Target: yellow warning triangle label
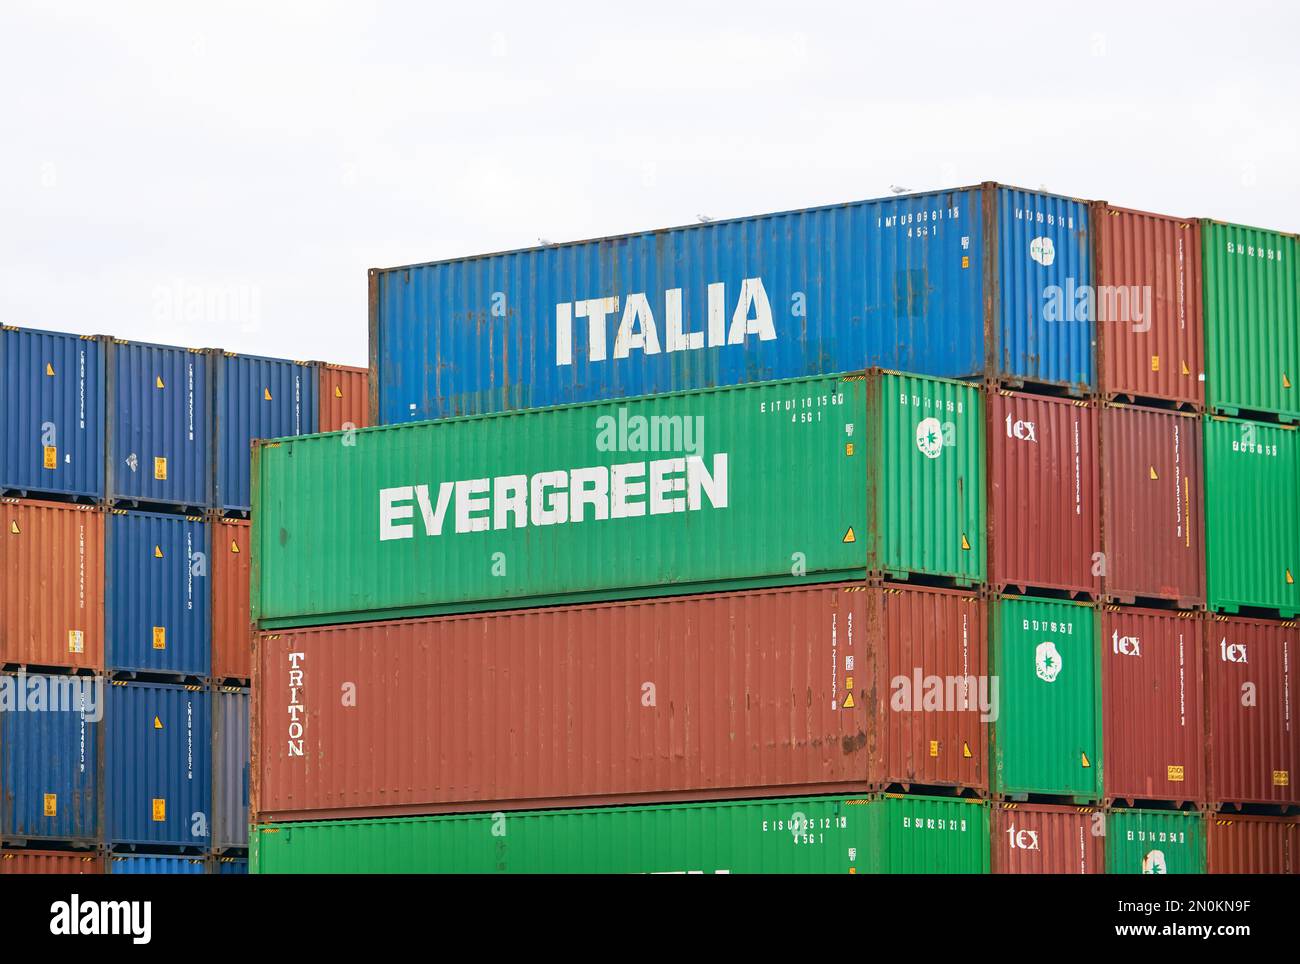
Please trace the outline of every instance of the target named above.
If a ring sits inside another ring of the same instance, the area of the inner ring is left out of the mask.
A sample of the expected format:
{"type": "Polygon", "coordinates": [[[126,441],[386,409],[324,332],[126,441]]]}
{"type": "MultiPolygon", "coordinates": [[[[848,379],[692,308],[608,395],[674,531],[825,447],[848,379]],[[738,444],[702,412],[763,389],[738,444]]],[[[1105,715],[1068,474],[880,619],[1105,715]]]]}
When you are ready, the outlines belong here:
{"type": "Polygon", "coordinates": [[[1149,476],[1151,480],[1158,480],[1158,475],[1152,465],[1149,469],[1149,476]]]}
{"type": "Polygon", "coordinates": [[[269,401],[273,400],[269,388],[264,388],[264,400],[269,401]]]}
{"type": "Polygon", "coordinates": [[[1285,580],[1288,585],[1294,584],[1294,580],[1291,572],[1289,568],[1287,568],[1285,574],[1285,580]]]}
{"type": "Polygon", "coordinates": [[[855,705],[851,691],[846,696],[842,704],[843,708],[854,708],[855,705]]]}
{"type": "Polygon", "coordinates": [[[853,529],[850,525],[844,536],[842,542],[845,543],[856,543],[856,537],[853,529]]]}
{"type": "Polygon", "coordinates": [[[969,759],[973,756],[968,742],[963,741],[963,757],[969,759]]]}
{"type": "Polygon", "coordinates": [[[1083,768],[1090,768],[1091,764],[1085,752],[1081,752],[1081,763],[1083,768]]]}
{"type": "Polygon", "coordinates": [[[16,521],[11,521],[10,530],[12,534],[21,534],[20,529],[16,521]]]}
{"type": "Polygon", "coordinates": [[[163,725],[159,717],[155,716],[153,724],[154,729],[160,730],[163,729],[163,725]]]}
{"type": "Polygon", "coordinates": [[[1283,387],[1287,389],[1292,387],[1291,383],[1285,372],[1282,376],[1283,382],[1283,387]]]}
{"type": "Polygon", "coordinates": [[[963,550],[970,550],[971,546],[965,534],[963,534],[961,540],[961,546],[963,550]]]}
{"type": "Polygon", "coordinates": [[[154,552],[154,558],[164,558],[164,556],[160,546],[156,545],[154,552]]]}
{"type": "Polygon", "coordinates": [[[343,396],[341,389],[337,384],[334,388],[334,396],[341,399],[343,396]]]}
{"type": "Polygon", "coordinates": [[[1181,365],[1181,372],[1183,376],[1190,376],[1190,370],[1186,362],[1182,360],[1181,365]]]}
{"type": "Polygon", "coordinates": [[[45,374],[48,376],[54,376],[55,372],[52,364],[47,362],[45,369],[45,374]]]}
{"type": "Polygon", "coordinates": [[[231,545],[230,552],[238,554],[240,551],[239,547],[236,541],[232,540],[231,545]]]}
{"type": "Polygon", "coordinates": [[[155,384],[157,389],[164,389],[165,387],[164,382],[161,376],[156,376],[156,380],[155,384]]]}

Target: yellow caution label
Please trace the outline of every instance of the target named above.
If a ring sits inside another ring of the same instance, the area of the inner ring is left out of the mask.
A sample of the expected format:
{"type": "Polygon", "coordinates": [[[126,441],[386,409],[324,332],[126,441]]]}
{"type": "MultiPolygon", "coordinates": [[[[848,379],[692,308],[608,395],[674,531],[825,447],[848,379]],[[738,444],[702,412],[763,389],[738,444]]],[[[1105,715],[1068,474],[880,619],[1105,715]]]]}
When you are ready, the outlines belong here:
{"type": "Polygon", "coordinates": [[[850,526],[846,532],[842,540],[843,543],[856,543],[856,537],[853,528],[850,526]]]}
{"type": "Polygon", "coordinates": [[[963,255],[961,260],[963,269],[969,269],[969,256],[963,255]]]}
{"type": "Polygon", "coordinates": [[[77,629],[72,629],[68,631],[68,653],[80,654],[84,653],[84,632],[77,629]]]}
{"type": "Polygon", "coordinates": [[[57,794],[48,793],[44,795],[44,816],[49,817],[57,817],[57,794]]]}
{"type": "Polygon", "coordinates": [[[1153,466],[1149,466],[1149,478],[1152,480],[1158,480],[1158,475],[1156,471],[1153,466]]]}
{"type": "Polygon", "coordinates": [[[1157,372],[1160,370],[1160,359],[1159,355],[1151,355],[1151,372],[1157,372]]]}
{"type": "Polygon", "coordinates": [[[343,398],[343,394],[339,385],[334,385],[334,396],[339,399],[343,398]]]}
{"type": "Polygon", "coordinates": [[[160,559],[164,558],[164,555],[161,549],[160,545],[155,545],[154,557],[160,559]]]}
{"type": "Polygon", "coordinates": [[[853,457],[855,450],[854,443],[850,442],[845,443],[845,453],[846,457],[853,457]]]}
{"type": "Polygon", "coordinates": [[[1191,372],[1185,360],[1181,362],[1181,372],[1183,376],[1190,376],[1191,372]]]}
{"type": "Polygon", "coordinates": [[[166,650],[166,631],[164,626],[154,626],[152,633],[152,641],[153,649],[158,650],[166,650]]]}
{"type": "Polygon", "coordinates": [[[1090,768],[1091,766],[1089,759],[1086,752],[1081,752],[1081,764],[1083,768],[1090,768]]]}
{"type": "Polygon", "coordinates": [[[1292,386],[1290,381],[1285,371],[1282,376],[1283,384],[1284,389],[1290,389],[1292,386]]]}
{"type": "Polygon", "coordinates": [[[163,730],[163,725],[159,716],[155,716],[153,724],[153,728],[157,730],[163,730]]]}
{"type": "Polygon", "coordinates": [[[1174,782],[1183,782],[1185,778],[1184,775],[1184,766],[1180,765],[1169,765],[1167,768],[1167,780],[1174,782]]]}
{"type": "Polygon", "coordinates": [[[52,470],[57,468],[57,450],[55,446],[43,446],[43,466],[45,469],[52,470]]]}
{"type": "Polygon", "coordinates": [[[157,389],[165,389],[164,379],[160,376],[156,376],[155,385],[157,389]]]}
{"type": "Polygon", "coordinates": [[[935,758],[939,757],[939,741],[935,740],[929,740],[929,756],[935,758]]]}
{"type": "Polygon", "coordinates": [[[851,690],[854,688],[854,678],[851,676],[847,676],[845,683],[846,689],[851,690]]]}
{"type": "Polygon", "coordinates": [[[166,819],[166,806],[165,799],[159,798],[152,799],[152,820],[155,822],[164,822],[166,819]]]}
{"type": "Polygon", "coordinates": [[[967,759],[971,759],[973,755],[968,742],[963,740],[963,757],[967,759]]]}
{"type": "Polygon", "coordinates": [[[45,374],[51,377],[55,375],[55,371],[51,363],[47,362],[45,369],[45,374]]]}
{"type": "Polygon", "coordinates": [[[10,530],[11,534],[21,534],[21,531],[16,520],[11,521],[10,530]]]}
{"type": "Polygon", "coordinates": [[[154,479],[166,481],[167,477],[167,461],[166,457],[155,457],[153,461],[154,465],[154,479]]]}
{"type": "Polygon", "coordinates": [[[1289,771],[1285,770],[1274,770],[1272,776],[1272,781],[1274,786],[1283,787],[1289,786],[1289,771]]]}
{"type": "Polygon", "coordinates": [[[1294,580],[1291,572],[1288,567],[1285,572],[1285,582],[1289,585],[1294,584],[1294,580]]]}
{"type": "Polygon", "coordinates": [[[230,546],[230,552],[236,554],[240,553],[240,549],[236,540],[232,540],[230,546]]]}
{"type": "Polygon", "coordinates": [[[971,549],[971,545],[967,537],[963,532],[961,539],[961,545],[962,549],[967,551],[971,549]]]}
{"type": "Polygon", "coordinates": [[[842,704],[843,708],[847,709],[856,707],[855,706],[852,692],[849,692],[846,696],[842,704]]]}
{"type": "Polygon", "coordinates": [[[264,401],[273,401],[272,396],[268,387],[264,387],[264,401]]]}

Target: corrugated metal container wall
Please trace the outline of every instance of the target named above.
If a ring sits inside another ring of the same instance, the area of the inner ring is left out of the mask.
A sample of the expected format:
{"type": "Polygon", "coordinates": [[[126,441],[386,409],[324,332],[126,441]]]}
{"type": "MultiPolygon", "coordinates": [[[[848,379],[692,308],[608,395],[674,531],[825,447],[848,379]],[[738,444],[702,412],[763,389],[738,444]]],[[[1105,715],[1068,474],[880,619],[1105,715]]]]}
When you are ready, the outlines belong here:
{"type": "Polygon", "coordinates": [[[369,416],[369,369],[316,362],[319,374],[318,394],[320,405],[317,432],[330,432],[365,427],[371,424],[369,416]]]}
{"type": "Polygon", "coordinates": [[[211,521],[212,547],[212,676],[219,680],[231,679],[246,680],[251,676],[251,641],[249,601],[251,562],[250,523],[246,520],[232,520],[215,519],[211,521]]]}
{"type": "Polygon", "coordinates": [[[211,591],[209,587],[210,531],[203,518],[113,510],[108,517],[106,581],[107,667],[114,671],[168,672],[193,676],[208,676],[211,664],[211,591]]]}
{"type": "Polygon", "coordinates": [[[0,495],[8,491],[18,495],[52,493],[98,499],[104,496],[104,432],[105,369],[103,346],[100,337],[4,327],[0,331],[0,370],[4,394],[0,399],[0,495]]]}
{"type": "Polygon", "coordinates": [[[1208,734],[1207,745],[1208,801],[1212,804],[1275,803],[1300,804],[1300,730],[1293,716],[1300,705],[1300,689],[1292,672],[1297,637],[1296,623],[1214,616],[1205,621],[1205,644],[1208,734]]]}
{"type": "Polygon", "coordinates": [[[1107,606],[1101,622],[1103,718],[1106,799],[1127,801],[1154,800],[1200,804],[1205,798],[1203,647],[1203,628],[1198,614],[1107,606]]]}
{"type": "Polygon", "coordinates": [[[1103,489],[1102,525],[1104,574],[1101,582],[1108,600],[1129,604],[1141,599],[1170,599],[1189,609],[1205,605],[1204,475],[1202,457],[1202,428],[1199,416],[1145,408],[1105,405],[1102,412],[1101,453],[1103,489]]]}
{"type": "Polygon", "coordinates": [[[95,842],[100,838],[99,801],[99,721],[102,717],[104,685],[101,678],[33,675],[0,676],[4,708],[0,715],[0,837],[95,842]]]}
{"type": "Polygon", "coordinates": [[[102,509],[64,503],[1,499],[0,504],[0,650],[0,665],[55,667],[103,670],[105,650],[104,565],[105,521],[102,509]]]}
{"type": "Polygon", "coordinates": [[[221,687],[212,693],[213,815],[213,847],[218,850],[248,847],[250,757],[250,695],[247,689],[221,687]]]}
{"type": "Polygon", "coordinates": [[[868,811],[870,848],[864,853],[859,849],[859,872],[882,874],[988,874],[990,869],[989,806],[982,801],[964,798],[884,794],[872,798],[868,811]]]}
{"type": "Polygon", "coordinates": [[[253,440],[281,438],[317,432],[318,419],[318,376],[310,364],[286,360],[222,353],[216,356],[215,437],[215,475],[213,503],[218,509],[247,510],[251,507],[250,484],[250,453],[253,440]]]}
{"type": "Polygon", "coordinates": [[[216,857],[210,868],[210,873],[221,875],[247,875],[249,871],[249,862],[248,858],[216,857]]]}
{"type": "Polygon", "coordinates": [[[1101,590],[1093,559],[1100,550],[1100,488],[1097,458],[1097,409],[1091,403],[996,391],[989,396],[988,477],[989,580],[994,589],[1056,589],[1095,595],[1101,590]]]}
{"type": "Polygon", "coordinates": [[[1206,564],[1209,608],[1234,613],[1244,606],[1266,607],[1289,619],[1300,611],[1300,500],[1300,432],[1295,427],[1219,417],[1206,417],[1204,428],[1206,472],[1206,564]]]}
{"type": "MultiPolygon", "coordinates": [[[[1106,813],[1106,872],[1110,874],[1204,874],[1206,870],[1205,818],[1199,811],[1189,812],[1119,809],[1106,813]]],[[[1107,781],[1111,773],[1108,759],[1107,781]]]]}
{"type": "Polygon", "coordinates": [[[0,853],[0,874],[83,875],[95,875],[103,873],[101,857],[97,854],[81,854],[73,852],[53,851],[11,850],[0,853]]]}
{"type": "Polygon", "coordinates": [[[194,875],[207,873],[204,858],[170,855],[154,855],[150,854],[128,855],[120,855],[114,854],[109,857],[110,874],[143,875],[194,875]]]}
{"type": "Polygon", "coordinates": [[[1300,874],[1300,822],[1295,818],[1251,816],[1232,816],[1210,813],[1205,815],[1207,849],[1207,874],[1300,874]]]}
{"type": "Polygon", "coordinates": [[[1105,816],[1101,810],[1087,807],[1050,806],[1012,803],[993,803],[992,810],[991,872],[997,874],[1105,874],[1105,816]]]}
{"type": "Polygon", "coordinates": [[[991,726],[992,790],[1003,796],[1035,793],[1069,796],[1081,803],[1099,800],[1102,792],[1102,755],[1100,671],[1094,606],[1046,599],[1004,597],[992,600],[991,660],[992,674],[999,682],[998,716],[991,726]]]}
{"type": "Polygon", "coordinates": [[[211,499],[211,352],[204,350],[113,340],[108,347],[108,441],[107,498],[117,504],[155,503],[173,505],[197,512],[207,508],[211,499]]]}
{"type": "Polygon", "coordinates": [[[870,672],[865,595],[858,586],[827,586],[321,628],[259,637],[254,732],[257,766],[253,799],[255,822],[340,817],[636,802],[867,789],[870,672]]]}
{"type": "Polygon", "coordinates": [[[1092,209],[1092,224],[1096,242],[1098,380],[1101,393],[1107,400],[1133,401],[1152,398],[1183,403],[1199,409],[1204,403],[1204,340],[1203,333],[1200,230],[1198,221],[1111,206],[1098,202],[1092,209]]]}
{"type": "Polygon", "coordinates": [[[210,839],[211,785],[210,712],[209,694],[200,687],[145,683],[115,683],[108,687],[104,754],[106,839],[110,842],[205,847],[210,839]]]}
{"type": "Polygon", "coordinates": [[[1293,235],[1213,221],[1202,221],[1205,329],[1207,360],[1207,400],[1212,411],[1234,415],[1240,412],[1273,412],[1293,420],[1300,416],[1300,391],[1296,387],[1300,368],[1300,268],[1297,264],[1297,240],[1293,235]]]}

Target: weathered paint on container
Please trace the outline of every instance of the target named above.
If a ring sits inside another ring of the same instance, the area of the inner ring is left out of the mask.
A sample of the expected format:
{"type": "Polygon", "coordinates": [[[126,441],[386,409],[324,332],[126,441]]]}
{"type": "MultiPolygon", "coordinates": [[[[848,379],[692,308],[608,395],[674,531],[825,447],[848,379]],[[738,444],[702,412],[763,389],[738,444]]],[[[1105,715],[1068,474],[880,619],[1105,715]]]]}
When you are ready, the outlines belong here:
{"type": "Polygon", "coordinates": [[[1202,300],[1200,223],[1194,218],[1180,218],[1123,208],[1099,202],[1093,206],[1091,222],[1096,245],[1096,299],[1094,303],[1098,344],[1098,385],[1104,399],[1121,401],[1156,400],[1179,403],[1199,410],[1204,402],[1204,345],[1202,300]]]}
{"type": "Polygon", "coordinates": [[[0,498],[0,665],[89,669],[102,670],[104,663],[104,568],[105,522],[103,510],[85,505],[0,498]]]}
{"type": "Polygon", "coordinates": [[[197,875],[207,873],[204,858],[175,855],[137,854],[113,854],[108,857],[109,873],[116,875],[197,875]]]}
{"type": "Polygon", "coordinates": [[[1232,815],[1209,813],[1205,815],[1206,832],[1207,874],[1300,874],[1300,822],[1295,818],[1232,815]]]}
{"type": "Polygon", "coordinates": [[[100,337],[5,327],[0,328],[0,461],[0,494],[35,495],[44,493],[95,499],[104,498],[105,368],[103,343],[100,337]]]}
{"type": "Polygon", "coordinates": [[[1105,817],[1101,810],[1089,807],[1057,806],[994,802],[991,808],[991,872],[996,874],[1105,874],[1105,817]]]}
{"type": "Polygon", "coordinates": [[[250,698],[249,690],[235,687],[217,687],[212,694],[213,824],[213,846],[215,850],[241,849],[248,847],[250,728],[249,724],[250,698]]]}
{"type": "MultiPolygon", "coordinates": [[[[1135,809],[1114,809],[1107,812],[1105,833],[1106,874],[1204,874],[1206,870],[1206,840],[1204,815],[1198,811],[1188,812],[1135,809]]],[[[1107,781],[1111,770],[1108,756],[1107,781]]]]}
{"type": "Polygon", "coordinates": [[[0,837],[12,839],[51,839],[89,843],[98,842],[100,835],[99,802],[99,746],[104,686],[101,678],[33,675],[0,675],[0,825],[0,837]]]}
{"type": "Polygon", "coordinates": [[[211,523],[212,553],[212,676],[218,680],[236,679],[247,680],[251,675],[251,632],[249,601],[251,563],[250,524],[247,520],[229,519],[213,519],[211,523]]]}
{"type": "Polygon", "coordinates": [[[1295,427],[1221,417],[1204,418],[1206,489],[1206,561],[1208,600],[1211,610],[1234,613],[1242,607],[1265,607],[1288,619],[1300,612],[1300,474],[1300,431],[1295,427]]]}
{"type": "Polygon", "coordinates": [[[325,363],[316,363],[319,378],[318,395],[320,407],[316,432],[331,432],[363,427],[372,424],[368,414],[370,399],[368,369],[325,363]]]}
{"type": "Polygon", "coordinates": [[[0,851],[0,874],[83,875],[95,875],[103,873],[101,857],[97,854],[87,854],[65,851],[40,851],[23,849],[0,851]]]}
{"type": "Polygon", "coordinates": [[[1206,220],[1201,223],[1203,246],[1205,332],[1207,363],[1207,401],[1212,411],[1230,415],[1268,412],[1293,420],[1300,417],[1300,388],[1296,388],[1300,366],[1300,271],[1296,236],[1262,229],[1206,220]]]}
{"type": "Polygon", "coordinates": [[[200,517],[112,510],[107,519],[106,603],[107,645],[106,665],[110,671],[163,672],[192,676],[208,676],[211,664],[211,639],[210,540],[208,524],[200,517]]]}
{"type": "Polygon", "coordinates": [[[210,702],[208,692],[201,687],[164,684],[115,682],[107,688],[104,752],[105,838],[111,844],[152,844],[206,848],[210,839],[211,789],[210,702]]]}
{"type": "Polygon", "coordinates": [[[220,510],[247,510],[251,507],[250,484],[250,453],[253,440],[281,438],[316,432],[319,414],[318,375],[310,364],[280,359],[241,355],[227,352],[215,355],[216,389],[214,408],[215,466],[213,505],[220,510]]]}
{"type": "Polygon", "coordinates": [[[1102,612],[1101,633],[1105,794],[1107,801],[1168,801],[1177,804],[1201,804],[1205,799],[1204,689],[1203,676],[1203,628],[1199,614],[1108,606],[1102,612]]]}
{"type": "Polygon", "coordinates": [[[1296,707],[1300,707],[1300,688],[1292,671],[1297,657],[1297,623],[1213,616],[1205,620],[1208,802],[1215,805],[1259,803],[1300,805],[1300,727],[1295,719],[1296,707]]]}
{"type": "Polygon", "coordinates": [[[1132,406],[1106,405],[1102,411],[1101,453],[1102,485],[1103,592],[1110,601],[1130,604],[1143,599],[1173,600],[1184,608],[1202,607],[1205,602],[1205,539],[1204,516],[1205,480],[1202,457],[1202,425],[1199,416],[1132,406]]]}
{"type": "Polygon", "coordinates": [[[999,391],[988,396],[988,514],[989,582],[995,590],[1053,589],[1094,596],[1100,593],[1100,579],[1094,561],[1101,547],[1097,407],[1088,402],[999,391]]]}
{"type": "Polygon", "coordinates": [[[1100,673],[1095,606],[1079,603],[1024,597],[1004,597],[991,600],[991,669],[999,685],[999,712],[990,729],[992,792],[1009,798],[1031,793],[1074,797],[1077,802],[1098,801],[1102,794],[1102,751],[1100,673]]]}
{"type": "Polygon", "coordinates": [[[211,351],[115,340],[108,342],[107,384],[108,420],[107,499],[120,506],[155,504],[176,506],[191,511],[203,511],[210,505],[212,480],[211,351]]]}
{"type": "Polygon", "coordinates": [[[301,625],[860,578],[874,571],[922,571],[976,583],[983,577],[983,421],[981,392],[959,383],[879,373],[789,381],[539,411],[359,430],[348,447],[330,434],[257,447],[257,507],[253,528],[253,616],[263,630],[301,625]],[[687,430],[647,455],[648,427],[670,424],[687,430]]]}

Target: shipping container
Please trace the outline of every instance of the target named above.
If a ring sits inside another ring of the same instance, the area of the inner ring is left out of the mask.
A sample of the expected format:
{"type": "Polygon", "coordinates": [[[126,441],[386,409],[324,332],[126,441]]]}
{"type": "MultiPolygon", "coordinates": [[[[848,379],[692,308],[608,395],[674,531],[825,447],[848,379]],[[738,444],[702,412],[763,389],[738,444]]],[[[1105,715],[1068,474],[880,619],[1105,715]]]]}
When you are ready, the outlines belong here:
{"type": "Polygon", "coordinates": [[[207,676],[211,666],[211,590],[209,584],[210,528],[202,518],[112,509],[107,521],[106,602],[107,644],[106,662],[108,670],[207,676]]]}
{"type": "Polygon", "coordinates": [[[325,363],[315,363],[319,376],[318,395],[320,408],[316,432],[330,432],[365,427],[372,423],[369,417],[369,369],[325,363]]]}
{"type": "Polygon", "coordinates": [[[1076,318],[1075,292],[1092,283],[1088,205],[1071,199],[985,183],[974,187],[786,212],[369,272],[372,413],[377,425],[552,406],[884,367],[938,377],[983,377],[1059,384],[1083,393],[1093,382],[1093,327],[1089,317],[1076,318]]]}
{"type": "MultiPolygon", "coordinates": [[[[1106,872],[1110,874],[1204,874],[1206,870],[1205,818],[1200,811],[1188,812],[1133,809],[1113,809],[1106,814],[1105,840],[1106,872]]],[[[1107,781],[1112,772],[1108,756],[1107,781]]]]}
{"type": "Polygon", "coordinates": [[[1158,400],[1199,410],[1204,402],[1204,354],[1200,227],[1198,221],[1111,206],[1099,201],[1090,212],[1096,247],[1094,307],[1098,349],[1098,383],[1103,398],[1125,402],[1158,400]]]}
{"type": "Polygon", "coordinates": [[[36,851],[23,849],[0,851],[0,874],[83,875],[89,874],[94,875],[103,873],[101,856],[97,853],[82,853],[71,851],[36,851]]]}
{"type": "Polygon", "coordinates": [[[197,875],[206,873],[205,859],[199,857],[172,855],[144,854],[113,854],[108,857],[109,869],[110,874],[149,875],[197,875]]]}
{"type": "Polygon", "coordinates": [[[1204,474],[1202,456],[1202,425],[1199,416],[1139,407],[1106,404],[1102,411],[1101,453],[1103,505],[1102,510],[1103,555],[1099,560],[1104,595],[1113,602],[1130,604],[1142,600],[1171,600],[1183,608],[1201,608],[1205,603],[1204,474]]]}
{"type": "Polygon", "coordinates": [[[105,520],[102,509],[74,504],[0,498],[0,647],[0,665],[103,670],[105,646],[104,568],[105,520]]]}
{"type": "Polygon", "coordinates": [[[1204,219],[1201,223],[1203,248],[1207,399],[1211,411],[1225,414],[1272,413],[1290,421],[1300,417],[1300,390],[1295,388],[1300,370],[1300,271],[1297,264],[1297,238],[1293,235],[1204,219]]]}
{"type": "Polygon", "coordinates": [[[99,792],[100,726],[104,709],[104,687],[102,677],[0,674],[0,839],[42,839],[95,844],[100,838],[99,792]]]}
{"type": "Polygon", "coordinates": [[[1089,807],[1057,806],[994,802],[992,806],[991,872],[997,874],[1105,874],[1105,817],[1101,810],[1089,807]]]}
{"type": "Polygon", "coordinates": [[[1297,623],[1213,616],[1205,621],[1208,801],[1212,804],[1300,804],[1300,728],[1295,719],[1296,707],[1300,707],[1300,689],[1291,671],[1296,657],[1297,623]]]}
{"type": "Polygon", "coordinates": [[[1107,606],[1101,616],[1101,634],[1105,794],[1107,801],[1167,801],[1179,805],[1204,803],[1206,793],[1205,772],[1203,654],[1203,627],[1198,613],[1107,606]]]}
{"type": "Polygon", "coordinates": [[[1207,874],[1300,874],[1300,820],[1293,818],[1229,815],[1209,813],[1204,817],[1206,826],[1207,874]]]}
{"type": "MultiPolygon", "coordinates": [[[[245,857],[241,858],[223,856],[214,858],[209,868],[209,873],[221,875],[247,875],[249,871],[249,860],[245,857]]],[[[247,829],[244,834],[247,835],[247,829]]]]}
{"type": "Polygon", "coordinates": [[[872,796],[863,798],[815,797],[488,814],[297,823],[254,828],[251,858],[253,873],[984,873],[988,867],[988,810],[979,802],[954,798],[872,796]]]}
{"type": "Polygon", "coordinates": [[[247,511],[250,507],[250,450],[254,440],[280,438],[316,432],[318,423],[318,375],[308,363],[223,352],[215,355],[216,389],[214,408],[215,460],[213,503],[218,510],[247,511]]]}
{"type": "Polygon", "coordinates": [[[1102,750],[1100,673],[1095,606],[1080,603],[1024,597],[1004,597],[991,600],[991,673],[998,683],[998,703],[990,734],[992,792],[1003,797],[1023,799],[1028,793],[1069,797],[1079,804],[1100,800],[1102,793],[1102,750]]]}
{"type": "Polygon", "coordinates": [[[1208,599],[1211,610],[1233,613],[1244,607],[1266,608],[1287,619],[1300,611],[1300,504],[1300,431],[1294,427],[1221,417],[1206,417],[1204,427],[1206,475],[1206,562],[1208,599]]]}
{"type": "Polygon", "coordinates": [[[1101,590],[1095,559],[1101,548],[1097,408],[1089,402],[998,391],[988,396],[988,518],[989,582],[995,590],[1053,589],[1095,597],[1101,590]]]}
{"type": "Polygon", "coordinates": [[[253,616],[263,630],[304,625],[860,578],[872,572],[924,572],[967,583],[981,582],[984,572],[983,395],[972,386],[886,372],[772,383],[548,410],[360,430],[346,447],[332,434],[257,446],[257,507],[253,522],[253,616]]]}
{"type": "Polygon", "coordinates": [[[0,447],[0,494],[34,495],[43,493],[98,500],[104,497],[105,423],[105,359],[100,337],[5,327],[0,328],[0,447]]]}
{"type": "Polygon", "coordinates": [[[213,850],[243,849],[248,847],[249,801],[250,713],[250,695],[248,689],[233,687],[217,687],[212,694],[213,824],[213,850]]]}
{"type": "Polygon", "coordinates": [[[211,789],[210,701],[208,692],[197,686],[116,682],[107,689],[104,751],[105,817],[106,839],[113,844],[149,844],[206,848],[210,839],[211,789]]]}
{"type": "Polygon", "coordinates": [[[213,519],[211,523],[212,553],[212,676],[218,680],[248,680],[251,675],[251,629],[249,609],[250,565],[250,524],[247,520],[229,519],[213,519]]]}

